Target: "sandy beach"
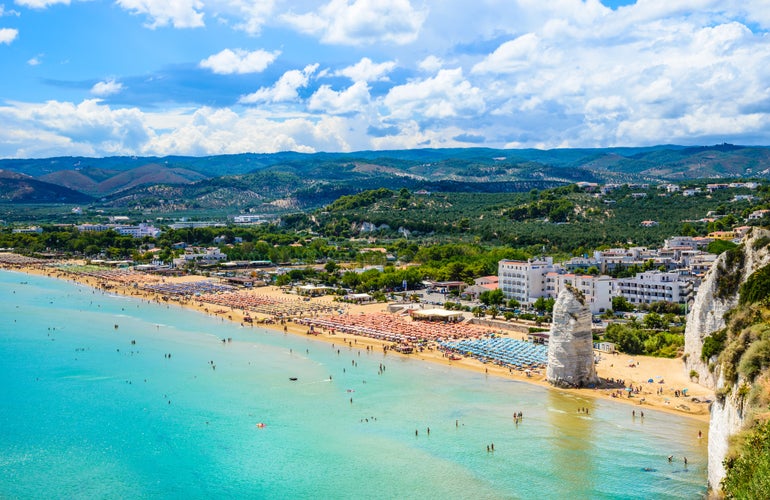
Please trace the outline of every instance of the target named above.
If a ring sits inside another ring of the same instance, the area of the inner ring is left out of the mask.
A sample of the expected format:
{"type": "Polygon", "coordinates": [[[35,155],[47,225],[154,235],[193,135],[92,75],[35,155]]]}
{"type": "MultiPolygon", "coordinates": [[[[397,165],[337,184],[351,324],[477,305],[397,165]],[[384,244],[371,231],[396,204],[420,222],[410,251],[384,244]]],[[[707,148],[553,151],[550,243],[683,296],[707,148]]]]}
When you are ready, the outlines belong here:
{"type": "MultiPolygon", "coordinates": [[[[639,390],[633,393],[617,388],[581,389],[561,389],[553,388],[545,379],[545,370],[527,373],[465,357],[458,360],[449,360],[441,350],[429,348],[406,355],[390,351],[388,355],[406,356],[498,377],[514,379],[590,398],[596,397],[614,400],[632,406],[628,411],[641,412],[648,407],[707,422],[709,414],[707,400],[713,399],[713,392],[688,379],[681,360],[602,353],[596,371],[602,379],[624,381],[625,385],[639,390]],[[683,389],[687,389],[685,397],[680,394],[683,389]]],[[[104,277],[64,271],[59,267],[65,263],[44,263],[11,258],[9,253],[0,257],[0,268],[76,281],[85,285],[144,300],[176,304],[243,325],[267,328],[303,336],[308,335],[309,328],[291,320],[279,321],[269,315],[241,308],[203,302],[197,298],[180,299],[149,290],[144,287],[161,283],[182,284],[212,279],[201,276],[163,277],[140,273],[117,273],[104,277]]],[[[254,300],[265,297],[276,303],[299,304],[307,311],[333,310],[352,316],[386,312],[387,304],[379,303],[360,305],[334,302],[332,297],[300,298],[277,287],[269,286],[250,289],[241,295],[253,295],[254,300]]],[[[355,347],[380,351],[391,343],[370,338],[336,332],[315,330],[314,335],[317,340],[338,344],[351,344],[355,347]]],[[[524,334],[503,331],[501,335],[525,341],[524,334]]],[[[82,262],[66,262],[74,265],[82,262]]],[[[323,314],[318,311],[307,314],[323,314]]]]}

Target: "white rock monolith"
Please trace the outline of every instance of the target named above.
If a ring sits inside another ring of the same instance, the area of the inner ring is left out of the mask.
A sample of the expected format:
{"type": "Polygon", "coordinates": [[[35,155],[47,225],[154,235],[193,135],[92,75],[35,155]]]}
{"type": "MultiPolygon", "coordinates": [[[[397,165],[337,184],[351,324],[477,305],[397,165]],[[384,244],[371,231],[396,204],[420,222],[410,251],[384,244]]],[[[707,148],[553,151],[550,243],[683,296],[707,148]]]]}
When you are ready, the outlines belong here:
{"type": "Polygon", "coordinates": [[[549,340],[547,374],[548,383],[562,387],[584,387],[598,384],[599,380],[595,368],[591,327],[591,313],[589,308],[585,303],[582,293],[571,287],[567,287],[560,292],[553,309],[553,320],[549,340]]]}

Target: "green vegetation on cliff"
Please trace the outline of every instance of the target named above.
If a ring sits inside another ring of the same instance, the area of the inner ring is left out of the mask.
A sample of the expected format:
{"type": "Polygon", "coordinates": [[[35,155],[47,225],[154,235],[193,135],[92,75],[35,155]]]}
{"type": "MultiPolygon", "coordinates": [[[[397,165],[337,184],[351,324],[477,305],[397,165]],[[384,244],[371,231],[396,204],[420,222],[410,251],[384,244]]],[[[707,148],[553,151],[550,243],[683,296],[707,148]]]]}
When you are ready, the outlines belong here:
{"type": "Polygon", "coordinates": [[[746,499],[754,499],[767,498],[770,491],[770,420],[756,425],[742,436],[734,454],[727,458],[724,462],[727,474],[722,483],[722,490],[727,498],[746,499]]]}

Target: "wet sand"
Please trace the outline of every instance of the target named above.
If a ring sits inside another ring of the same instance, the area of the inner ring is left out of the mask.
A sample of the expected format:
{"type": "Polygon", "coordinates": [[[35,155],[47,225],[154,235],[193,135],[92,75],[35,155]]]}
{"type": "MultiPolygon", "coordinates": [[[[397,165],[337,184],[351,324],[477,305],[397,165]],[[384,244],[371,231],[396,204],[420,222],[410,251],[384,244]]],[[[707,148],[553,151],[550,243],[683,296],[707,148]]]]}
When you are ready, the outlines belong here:
{"type": "MultiPolygon", "coordinates": [[[[571,393],[583,397],[599,397],[630,405],[629,412],[634,411],[638,414],[647,407],[707,422],[709,414],[706,399],[713,399],[713,392],[689,380],[681,359],[671,359],[601,353],[601,359],[597,365],[597,374],[604,379],[624,380],[626,386],[641,387],[641,391],[628,397],[628,392],[621,389],[555,389],[545,379],[545,370],[529,374],[469,358],[450,360],[439,349],[427,349],[407,355],[388,350],[388,356],[407,356],[464,370],[513,379],[571,393]],[[674,391],[688,388],[687,397],[674,397],[674,391]],[[692,397],[698,398],[702,402],[693,402],[692,397]],[[664,394],[657,394],[660,388],[664,394]]],[[[108,281],[89,276],[63,272],[50,265],[16,263],[10,264],[0,258],[0,268],[70,280],[104,290],[106,285],[110,292],[161,303],[176,304],[249,327],[260,327],[303,336],[308,335],[308,327],[291,321],[266,323],[261,322],[272,318],[254,312],[246,313],[240,309],[192,300],[164,300],[163,296],[140,288],[141,283],[108,281]],[[248,323],[247,316],[253,320],[248,323]]],[[[370,348],[379,352],[390,343],[369,338],[346,334],[316,331],[315,338],[329,343],[350,345],[362,349],[370,348]]],[[[314,303],[328,305],[352,315],[385,312],[388,304],[380,303],[360,305],[334,302],[330,296],[307,299],[314,303]]],[[[249,293],[281,299],[296,297],[285,293],[278,287],[269,286],[251,289],[249,293]]],[[[164,277],[166,283],[180,283],[210,279],[202,276],[164,277]]],[[[524,340],[524,334],[503,331],[503,336],[524,340]]],[[[159,282],[157,276],[145,275],[146,282],[159,282]]]]}

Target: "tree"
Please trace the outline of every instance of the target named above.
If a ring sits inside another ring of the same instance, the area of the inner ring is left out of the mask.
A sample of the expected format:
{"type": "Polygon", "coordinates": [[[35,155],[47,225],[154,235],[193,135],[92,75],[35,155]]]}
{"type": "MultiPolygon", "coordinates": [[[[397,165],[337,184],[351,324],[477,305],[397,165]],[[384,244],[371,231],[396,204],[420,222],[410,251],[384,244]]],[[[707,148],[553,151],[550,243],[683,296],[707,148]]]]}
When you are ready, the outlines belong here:
{"type": "Polygon", "coordinates": [[[501,289],[494,289],[496,290],[486,291],[482,292],[479,296],[479,300],[485,305],[489,306],[492,305],[496,305],[498,306],[503,303],[504,299],[504,295],[501,289]]]}
{"type": "Polygon", "coordinates": [[[543,312],[547,312],[552,313],[555,302],[555,298],[550,298],[540,297],[533,303],[533,307],[538,311],[543,312]]]}
{"type": "Polygon", "coordinates": [[[660,330],[664,328],[664,324],[662,318],[658,313],[654,312],[649,312],[645,317],[643,322],[645,327],[649,329],[656,330],[660,330]]]}
{"type": "Polygon", "coordinates": [[[499,313],[499,309],[498,308],[493,306],[488,311],[492,319],[495,319],[499,313]]]}
{"type": "Polygon", "coordinates": [[[612,307],[613,311],[620,312],[630,311],[633,309],[632,305],[628,302],[626,298],[622,296],[617,296],[612,298],[612,307]]]}

